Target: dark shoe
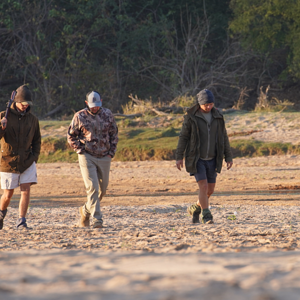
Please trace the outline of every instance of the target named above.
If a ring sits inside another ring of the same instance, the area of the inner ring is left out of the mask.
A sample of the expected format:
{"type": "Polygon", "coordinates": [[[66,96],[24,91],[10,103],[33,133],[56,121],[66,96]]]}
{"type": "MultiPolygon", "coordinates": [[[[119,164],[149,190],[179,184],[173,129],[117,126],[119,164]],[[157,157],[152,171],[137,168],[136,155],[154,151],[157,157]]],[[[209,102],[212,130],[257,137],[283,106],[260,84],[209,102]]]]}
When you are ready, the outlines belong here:
{"type": "Polygon", "coordinates": [[[187,212],[192,216],[192,222],[195,223],[200,223],[199,217],[201,212],[201,207],[196,204],[195,204],[191,205],[191,206],[187,208],[187,212]]]}
{"type": "Polygon", "coordinates": [[[27,227],[26,218],[22,217],[23,218],[19,218],[17,222],[17,229],[27,229],[27,227]]]}
{"type": "Polygon", "coordinates": [[[94,221],[93,228],[103,228],[103,222],[99,220],[95,222],[94,221]]]}
{"type": "Polygon", "coordinates": [[[3,221],[6,215],[7,211],[7,209],[5,210],[0,210],[0,231],[3,227],[3,221]]]}
{"type": "Polygon", "coordinates": [[[84,212],[83,207],[80,207],[79,210],[81,218],[80,219],[79,223],[79,227],[89,227],[89,215],[85,215],[84,212]]]}
{"type": "Polygon", "coordinates": [[[207,224],[212,224],[214,223],[212,214],[211,213],[209,209],[204,209],[202,212],[201,217],[202,223],[207,224]]]}

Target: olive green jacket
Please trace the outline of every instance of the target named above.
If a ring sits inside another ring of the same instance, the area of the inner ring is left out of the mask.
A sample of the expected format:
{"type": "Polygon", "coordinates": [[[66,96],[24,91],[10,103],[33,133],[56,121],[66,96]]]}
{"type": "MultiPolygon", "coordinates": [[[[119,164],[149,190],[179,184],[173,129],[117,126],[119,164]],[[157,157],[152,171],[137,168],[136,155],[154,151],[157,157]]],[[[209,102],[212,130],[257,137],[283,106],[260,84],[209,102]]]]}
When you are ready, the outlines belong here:
{"type": "MultiPolygon", "coordinates": [[[[182,160],[185,156],[185,161],[186,171],[193,174],[197,172],[196,164],[200,157],[200,143],[208,143],[208,133],[204,137],[203,133],[200,137],[200,132],[198,127],[201,123],[196,120],[197,116],[195,116],[199,108],[198,104],[189,109],[184,117],[184,121],[182,127],[179,137],[178,145],[176,151],[176,160],[182,160]]],[[[217,120],[216,133],[216,147],[215,152],[216,156],[216,172],[220,173],[221,172],[224,156],[226,162],[232,162],[232,155],[228,137],[225,126],[224,118],[220,111],[215,108],[211,109],[212,117],[217,120]]]]}
{"type": "MultiPolygon", "coordinates": [[[[33,162],[37,162],[40,153],[41,145],[41,136],[38,118],[30,113],[30,107],[27,108],[26,112],[22,115],[16,108],[14,102],[10,109],[7,120],[7,127],[3,130],[0,124],[1,153],[1,163],[0,172],[18,173],[23,173],[27,168],[31,166],[33,162]]],[[[4,118],[5,112],[4,110],[0,115],[0,119],[4,118]]]]}

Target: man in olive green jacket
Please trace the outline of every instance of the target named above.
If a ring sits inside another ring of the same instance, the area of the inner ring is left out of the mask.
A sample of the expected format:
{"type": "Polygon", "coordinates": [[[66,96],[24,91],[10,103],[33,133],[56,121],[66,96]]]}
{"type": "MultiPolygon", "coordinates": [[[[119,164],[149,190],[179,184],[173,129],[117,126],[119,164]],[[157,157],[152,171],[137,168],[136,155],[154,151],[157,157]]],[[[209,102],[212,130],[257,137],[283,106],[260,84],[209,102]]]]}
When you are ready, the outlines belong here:
{"type": "Polygon", "coordinates": [[[221,113],[214,107],[214,97],[211,91],[206,89],[201,91],[197,94],[198,103],[190,108],[185,116],[176,151],[176,166],[180,171],[183,166],[183,159],[185,155],[185,168],[190,175],[194,175],[199,187],[199,195],[197,203],[192,205],[188,208],[188,212],[192,217],[193,223],[200,223],[199,216],[201,216],[202,223],[210,224],[213,223],[213,218],[209,208],[209,197],[213,194],[216,182],[217,173],[221,172],[224,157],[227,164],[227,169],[232,168],[232,155],[223,117],[221,113]]]}
{"type": "Polygon", "coordinates": [[[30,105],[32,105],[31,94],[27,86],[23,85],[16,90],[16,96],[6,119],[4,111],[0,113],[0,117],[1,161],[0,165],[1,187],[4,191],[0,201],[0,231],[3,227],[3,221],[6,215],[9,204],[14,192],[14,189],[20,186],[21,193],[21,197],[19,205],[19,218],[17,221],[17,228],[27,228],[26,218],[25,218],[28,208],[30,197],[30,185],[37,183],[37,178],[36,163],[40,154],[41,144],[41,136],[38,118],[30,113],[30,105]]]}

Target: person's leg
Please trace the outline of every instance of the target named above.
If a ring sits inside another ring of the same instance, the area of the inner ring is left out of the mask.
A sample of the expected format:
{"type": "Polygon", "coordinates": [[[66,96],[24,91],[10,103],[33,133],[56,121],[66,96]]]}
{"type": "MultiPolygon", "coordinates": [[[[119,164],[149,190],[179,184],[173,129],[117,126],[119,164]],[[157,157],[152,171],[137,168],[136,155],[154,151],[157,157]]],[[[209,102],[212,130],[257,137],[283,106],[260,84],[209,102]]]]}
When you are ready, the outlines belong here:
{"type": "Polygon", "coordinates": [[[4,211],[5,210],[7,209],[10,203],[10,201],[13,195],[14,191],[14,189],[4,189],[3,194],[1,198],[0,205],[0,210],[4,211]]]}
{"type": "Polygon", "coordinates": [[[207,179],[203,179],[205,180],[200,180],[196,183],[198,183],[199,191],[198,196],[198,200],[197,204],[199,205],[200,204],[202,210],[205,209],[207,209],[209,205],[208,204],[208,184],[207,179]]]}
{"type": "Polygon", "coordinates": [[[203,183],[204,184],[202,184],[198,182],[199,190],[199,199],[197,203],[202,209],[200,212],[201,213],[202,212],[201,218],[203,223],[213,223],[213,218],[210,211],[209,206],[209,199],[212,194],[213,194],[215,186],[215,183],[207,183],[207,185],[203,183]],[[204,191],[202,194],[201,191],[201,187],[204,191]],[[201,204],[200,199],[202,199],[203,205],[201,204]],[[205,193],[205,189],[207,190],[206,194],[205,193]],[[206,216],[206,218],[203,217],[206,216]]]}
{"type": "Polygon", "coordinates": [[[7,209],[10,203],[10,201],[13,195],[14,191],[13,189],[9,189],[9,190],[4,189],[4,191],[0,201],[0,231],[3,227],[3,222],[7,212],[7,209]]]}
{"type": "MultiPolygon", "coordinates": [[[[195,223],[200,223],[200,218],[201,208],[200,197],[201,199],[203,198],[202,191],[203,193],[203,188],[201,188],[199,187],[199,188],[198,199],[196,203],[194,204],[193,204],[187,208],[187,212],[192,216],[192,222],[195,223]],[[201,191],[201,195],[200,193],[201,191]]],[[[206,174],[205,161],[199,159],[196,166],[197,170],[197,173],[195,174],[190,174],[195,176],[196,181],[198,185],[199,186],[199,182],[205,182],[206,180],[206,174]]]]}
{"type": "Polygon", "coordinates": [[[19,218],[17,222],[17,228],[27,228],[26,217],[30,201],[30,193],[31,185],[36,184],[37,184],[37,173],[36,164],[34,161],[31,166],[27,168],[24,172],[20,174],[20,179],[19,179],[21,195],[19,205],[19,218]]]}
{"type": "Polygon", "coordinates": [[[17,228],[27,228],[26,217],[27,212],[29,204],[30,198],[30,189],[31,183],[22,183],[24,184],[20,184],[21,195],[19,205],[19,217],[16,224],[17,228]]]}
{"type": "Polygon", "coordinates": [[[209,201],[210,197],[213,193],[215,188],[217,174],[215,170],[216,170],[216,159],[212,159],[214,160],[206,161],[206,172],[208,185],[207,186],[207,194],[208,208],[206,211],[202,211],[202,222],[207,223],[205,222],[211,223],[213,223],[213,218],[209,209],[209,201]],[[205,218],[203,219],[203,214],[204,216],[206,212],[207,213],[207,217],[205,218]],[[205,219],[207,220],[205,221],[204,219],[205,219]]]}
{"type": "MultiPolygon", "coordinates": [[[[212,194],[213,194],[215,187],[215,183],[208,183],[207,188],[208,208],[209,206],[209,199],[212,194]]],[[[199,203],[199,199],[198,198],[197,205],[200,206],[201,206],[200,201],[199,203]]],[[[199,189],[199,193],[200,195],[200,191],[199,189]]],[[[198,185],[199,187],[199,184],[198,185]]]]}
{"type": "Polygon", "coordinates": [[[30,189],[31,183],[22,183],[24,184],[20,184],[21,196],[19,204],[19,218],[25,218],[26,216],[30,200],[30,189]]]}
{"type": "Polygon", "coordinates": [[[215,187],[216,183],[210,183],[208,182],[207,196],[208,198],[208,208],[209,206],[209,199],[212,194],[213,194],[215,187]]]}
{"type": "Polygon", "coordinates": [[[215,169],[215,163],[216,165],[215,159],[207,161],[204,162],[207,180],[202,182],[200,181],[198,182],[199,190],[199,202],[202,209],[201,212],[201,217],[202,223],[208,224],[212,224],[213,222],[213,217],[209,208],[209,199],[212,194],[213,194],[215,186],[216,181],[216,177],[217,175],[215,169]],[[201,191],[202,188],[202,193],[201,191]]]}
{"type": "Polygon", "coordinates": [[[104,157],[98,160],[98,162],[97,167],[98,165],[97,173],[99,181],[100,190],[99,191],[99,200],[101,201],[104,196],[106,195],[106,191],[109,183],[109,175],[111,163],[111,158],[109,157],[104,157]]]}
{"type": "Polygon", "coordinates": [[[213,218],[209,209],[209,198],[213,191],[213,190],[209,189],[212,188],[211,184],[208,183],[207,180],[200,180],[199,182],[198,180],[199,192],[199,203],[201,207],[201,215],[202,223],[206,223],[208,224],[213,223],[213,218]]]}
{"type": "Polygon", "coordinates": [[[111,162],[111,158],[109,157],[104,157],[102,158],[98,158],[96,159],[97,167],[97,173],[99,188],[98,199],[99,197],[99,209],[97,206],[97,212],[94,214],[93,219],[93,227],[96,228],[102,228],[103,222],[102,214],[101,211],[100,202],[104,196],[105,196],[109,181],[109,175],[111,162]],[[97,213],[99,212],[100,214],[97,213]]]}
{"type": "Polygon", "coordinates": [[[100,209],[100,204],[98,196],[99,192],[99,185],[97,173],[97,167],[95,162],[95,158],[88,154],[81,154],[78,155],[81,172],[86,189],[87,195],[87,200],[85,204],[82,209],[84,214],[88,219],[90,215],[95,219],[102,220],[102,215],[100,209]]]}
{"type": "Polygon", "coordinates": [[[202,223],[213,223],[213,219],[211,213],[209,209],[209,197],[212,193],[208,186],[213,187],[206,181],[208,180],[200,180],[199,182],[198,180],[199,192],[199,203],[201,207],[201,215],[202,223]]]}

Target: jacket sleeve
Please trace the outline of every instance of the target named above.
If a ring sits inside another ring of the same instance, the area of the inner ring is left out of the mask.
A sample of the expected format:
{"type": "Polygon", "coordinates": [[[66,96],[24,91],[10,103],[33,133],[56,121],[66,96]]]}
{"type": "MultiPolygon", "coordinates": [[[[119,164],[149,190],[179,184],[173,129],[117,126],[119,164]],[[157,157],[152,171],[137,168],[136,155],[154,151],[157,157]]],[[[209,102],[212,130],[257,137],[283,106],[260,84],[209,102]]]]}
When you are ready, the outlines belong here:
{"type": "Polygon", "coordinates": [[[35,162],[37,162],[40,154],[41,148],[41,136],[39,122],[40,121],[36,120],[36,123],[34,136],[32,142],[32,152],[34,159],[35,162]]]}
{"type": "MultiPolygon", "coordinates": [[[[3,129],[1,123],[0,124],[0,139],[2,139],[2,137],[3,137],[5,133],[5,129],[3,129]]],[[[5,116],[5,112],[1,112],[0,116],[0,120],[3,120],[1,119],[5,116]]]]}
{"type": "Polygon", "coordinates": [[[228,162],[232,162],[233,160],[232,153],[230,145],[229,140],[225,126],[224,127],[224,151],[225,161],[228,162]]]}
{"type": "Polygon", "coordinates": [[[38,119],[36,119],[33,125],[35,129],[34,132],[31,143],[31,150],[30,154],[26,160],[23,163],[24,170],[25,170],[31,166],[33,162],[37,163],[40,154],[41,148],[41,136],[39,123],[38,119]]]}
{"type": "Polygon", "coordinates": [[[178,143],[176,151],[176,160],[183,160],[184,154],[185,151],[187,146],[190,139],[191,133],[191,124],[188,115],[185,115],[184,120],[181,131],[179,137],[178,143]]]}
{"type": "Polygon", "coordinates": [[[110,149],[108,154],[113,158],[115,155],[117,149],[118,137],[118,128],[114,118],[112,114],[112,118],[110,127],[109,131],[110,139],[110,149]]]}
{"type": "Polygon", "coordinates": [[[78,114],[74,116],[72,121],[68,129],[67,136],[67,140],[69,144],[74,151],[76,151],[76,153],[81,154],[85,152],[85,145],[81,142],[79,137],[81,132],[80,131],[79,122],[79,118],[78,114]]]}

